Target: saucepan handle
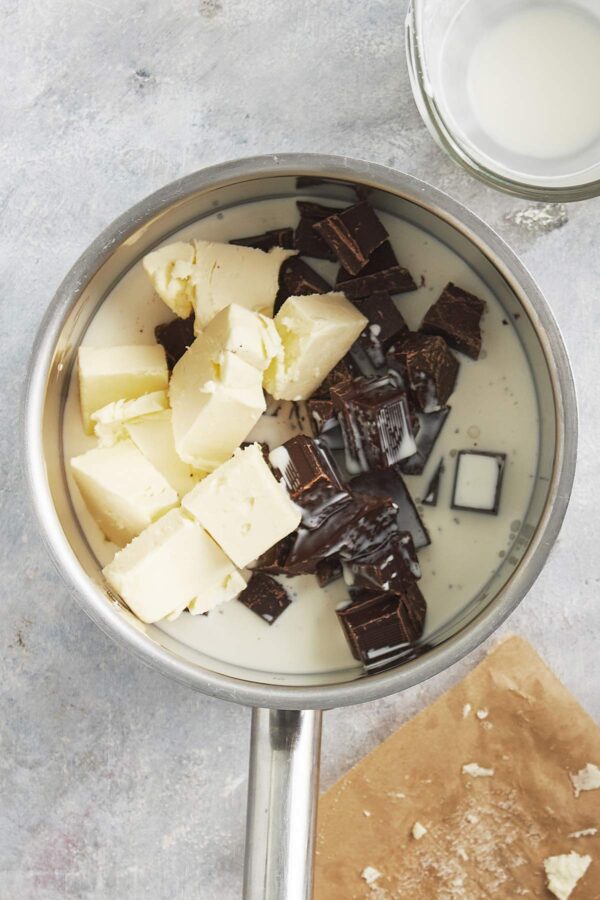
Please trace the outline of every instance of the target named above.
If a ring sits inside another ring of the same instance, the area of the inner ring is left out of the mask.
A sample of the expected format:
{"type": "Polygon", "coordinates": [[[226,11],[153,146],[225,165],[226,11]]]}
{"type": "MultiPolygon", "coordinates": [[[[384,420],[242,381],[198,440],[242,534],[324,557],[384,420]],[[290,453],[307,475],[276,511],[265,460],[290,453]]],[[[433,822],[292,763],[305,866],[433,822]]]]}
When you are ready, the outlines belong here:
{"type": "Polygon", "coordinates": [[[320,710],[298,711],[273,710],[258,708],[253,710],[252,722],[243,900],[309,900],[312,896],[315,825],[318,788],[322,714],[320,710]]]}

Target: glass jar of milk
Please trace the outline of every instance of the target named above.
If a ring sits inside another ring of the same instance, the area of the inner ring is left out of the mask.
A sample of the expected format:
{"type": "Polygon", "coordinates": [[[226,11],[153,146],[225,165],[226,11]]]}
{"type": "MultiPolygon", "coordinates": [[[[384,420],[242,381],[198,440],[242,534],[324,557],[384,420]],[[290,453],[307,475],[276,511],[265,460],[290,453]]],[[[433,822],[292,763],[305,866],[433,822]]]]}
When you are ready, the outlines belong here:
{"type": "Polygon", "coordinates": [[[600,195],[600,0],[413,0],[407,18],[407,53],[412,87],[419,110],[434,138],[453,158],[486,182],[515,194],[536,199],[575,200],[600,195]]]}

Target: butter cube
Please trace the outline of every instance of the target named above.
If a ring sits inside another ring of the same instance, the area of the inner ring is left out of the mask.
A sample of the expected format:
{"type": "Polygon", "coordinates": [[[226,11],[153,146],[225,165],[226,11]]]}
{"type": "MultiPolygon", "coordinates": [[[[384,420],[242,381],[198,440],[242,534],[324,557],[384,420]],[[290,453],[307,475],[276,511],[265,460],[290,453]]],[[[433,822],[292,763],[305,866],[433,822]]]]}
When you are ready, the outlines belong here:
{"type": "Polygon", "coordinates": [[[78,360],[80,399],[83,423],[86,433],[91,434],[93,430],[92,413],[115,401],[134,399],[148,393],[166,389],[168,385],[168,371],[165,352],[161,345],[149,345],[117,346],[101,348],[83,346],[78,349],[78,360]]]}
{"type": "Polygon", "coordinates": [[[221,350],[216,342],[205,334],[196,339],[174,368],[170,384],[173,430],[177,452],[183,461],[201,470],[212,471],[228,458],[250,432],[266,407],[262,386],[262,372],[252,366],[231,352],[221,350]]]}
{"type": "Polygon", "coordinates": [[[343,293],[333,292],[326,294],[288,297],[276,315],[274,321],[282,341],[283,353],[273,359],[265,374],[264,387],[274,398],[297,401],[310,397],[337,363],[343,358],[368,323],[367,319],[348,301],[343,293]]]}
{"type": "Polygon", "coordinates": [[[238,448],[232,458],[198,484],[182,501],[182,505],[212,536],[237,566],[244,567],[298,527],[301,519],[301,510],[290,499],[283,484],[277,481],[264,459],[259,444],[253,444],[242,450],[238,448]]]}
{"type": "Polygon", "coordinates": [[[145,623],[151,623],[167,617],[173,618],[190,604],[194,613],[204,612],[225,601],[233,598],[245,588],[245,580],[222,551],[198,523],[189,518],[176,508],[150,526],[115,556],[113,560],[103,571],[106,580],[120,595],[134,613],[145,623]]]}
{"type": "Polygon", "coordinates": [[[124,546],[155,520],[178,504],[178,494],[130,440],[123,440],[110,447],[95,448],[70,460],[73,475],[80,492],[90,512],[107,538],[120,546],[124,546]]]}
{"type": "Polygon", "coordinates": [[[156,292],[169,308],[179,316],[186,319],[192,312],[194,293],[192,278],[195,254],[192,244],[183,242],[175,242],[150,253],[143,258],[142,264],[152,283],[156,292]]]}
{"type": "Polygon", "coordinates": [[[297,252],[276,247],[266,253],[261,250],[235,245],[198,240],[194,242],[195,252],[195,264],[192,278],[194,285],[195,327],[204,328],[218,312],[233,303],[272,317],[275,300],[279,285],[279,271],[282,263],[297,252]]]}
{"type": "Polygon", "coordinates": [[[192,489],[199,480],[207,474],[198,470],[181,460],[176,450],[172,425],[172,413],[170,409],[164,412],[127,422],[125,427],[128,435],[142,453],[163,476],[181,497],[192,489]]]}
{"type": "Polygon", "coordinates": [[[233,353],[250,365],[262,371],[266,369],[273,358],[282,352],[281,340],[273,319],[234,303],[232,303],[216,315],[205,329],[204,333],[215,340],[221,349],[233,353]]]}
{"type": "Polygon", "coordinates": [[[99,441],[100,446],[112,446],[117,440],[127,437],[127,423],[134,420],[161,412],[169,409],[168,392],[164,390],[149,393],[133,400],[118,400],[98,410],[91,415],[95,434],[99,441]]]}

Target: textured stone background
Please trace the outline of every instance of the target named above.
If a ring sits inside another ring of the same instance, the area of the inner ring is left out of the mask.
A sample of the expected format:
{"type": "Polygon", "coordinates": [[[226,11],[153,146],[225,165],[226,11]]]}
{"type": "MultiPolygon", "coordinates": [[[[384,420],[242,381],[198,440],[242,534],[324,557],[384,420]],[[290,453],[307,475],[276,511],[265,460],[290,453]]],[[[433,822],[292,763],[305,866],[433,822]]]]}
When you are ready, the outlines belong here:
{"type": "MultiPolygon", "coordinates": [[[[0,900],[63,900],[69,898],[234,900],[240,893],[249,711],[202,697],[164,680],[109,642],[74,604],[43,551],[24,493],[19,467],[18,404],[30,344],[43,311],[64,273],[99,230],[131,204],[175,177],[226,158],[275,151],[309,150],[354,155],[394,166],[431,181],[483,216],[520,253],[550,300],[571,351],[578,384],[582,425],[578,478],[566,525],[544,574],[505,628],[527,636],[592,715],[600,715],[598,671],[600,557],[598,511],[600,425],[598,419],[600,304],[600,200],[569,206],[567,224],[548,233],[532,233],[511,215],[528,205],[490,191],[453,166],[432,143],[413,106],[403,53],[404,0],[328,0],[169,0],[0,0],[0,150],[0,245],[2,333],[2,616],[0,620],[3,672],[0,682],[0,900]]],[[[407,693],[357,709],[328,713],[325,722],[323,782],[327,785],[393,729],[456,680],[486,652],[484,647],[450,671],[407,693]]]]}

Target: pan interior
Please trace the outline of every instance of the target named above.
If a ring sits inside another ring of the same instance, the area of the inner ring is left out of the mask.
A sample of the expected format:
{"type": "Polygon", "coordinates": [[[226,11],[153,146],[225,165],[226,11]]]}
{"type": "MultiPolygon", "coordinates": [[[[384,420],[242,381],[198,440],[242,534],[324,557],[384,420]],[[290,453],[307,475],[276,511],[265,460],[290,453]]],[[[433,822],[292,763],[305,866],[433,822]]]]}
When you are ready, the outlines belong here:
{"type": "MultiPolygon", "coordinates": [[[[422,590],[430,605],[426,628],[418,653],[425,654],[468,626],[512,578],[533,539],[546,502],[554,462],[556,419],[551,381],[545,354],[534,328],[530,309],[484,251],[446,219],[414,202],[383,191],[374,191],[371,198],[386,225],[400,260],[422,284],[418,291],[395,298],[412,329],[447,281],[454,281],[487,301],[483,358],[475,363],[461,356],[461,373],[457,390],[449,402],[453,409],[423,475],[406,479],[413,497],[419,498],[443,455],[446,469],[437,506],[421,510],[433,543],[419,553],[423,570],[422,590]],[[450,504],[456,453],[463,448],[508,453],[500,516],[452,512],[450,504]]],[[[64,325],[55,356],[45,422],[46,454],[53,498],[63,529],[77,559],[116,614],[134,619],[107,595],[99,568],[111,559],[115,549],[103,539],[72,485],[64,460],[94,444],[81,431],[73,363],[77,346],[152,342],[154,325],[169,318],[168,310],[154,295],[141,269],[140,258],[153,247],[172,238],[202,237],[222,241],[295,222],[295,199],[354,202],[353,188],[343,184],[304,185],[289,177],[270,177],[246,181],[189,197],[151,222],[121,245],[94,276],[64,325]]],[[[335,606],[346,596],[342,581],[322,592],[308,575],[292,584],[298,598],[272,627],[234,601],[204,618],[185,614],[174,622],[151,626],[134,625],[169,652],[207,670],[258,683],[308,686],[334,684],[364,677],[348,649],[335,615],[335,606]]],[[[330,264],[309,260],[326,277],[332,278],[336,271],[330,264]]]]}

